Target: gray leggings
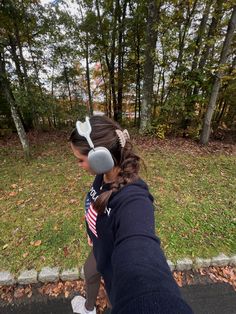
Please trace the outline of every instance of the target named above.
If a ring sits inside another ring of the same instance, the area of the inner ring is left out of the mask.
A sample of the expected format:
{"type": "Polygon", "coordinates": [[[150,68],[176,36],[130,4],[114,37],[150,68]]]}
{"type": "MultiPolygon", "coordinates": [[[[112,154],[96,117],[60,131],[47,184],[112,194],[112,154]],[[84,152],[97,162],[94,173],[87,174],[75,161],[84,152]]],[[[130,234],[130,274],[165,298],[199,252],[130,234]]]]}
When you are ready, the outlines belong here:
{"type": "MultiPolygon", "coordinates": [[[[91,311],[93,310],[96,303],[96,301],[100,285],[101,278],[101,274],[97,271],[96,262],[94,255],[92,250],[89,254],[86,261],[84,265],[84,272],[86,288],[86,301],[85,305],[86,309],[91,311]]],[[[107,299],[108,307],[111,308],[112,307],[109,300],[108,296],[107,295],[107,299]]]]}
{"type": "Polygon", "coordinates": [[[96,261],[94,256],[93,251],[91,251],[87,258],[87,259],[84,265],[84,272],[86,288],[86,301],[85,305],[86,309],[91,311],[93,310],[96,303],[96,301],[100,285],[101,277],[100,273],[97,270],[96,265],[96,261]]]}

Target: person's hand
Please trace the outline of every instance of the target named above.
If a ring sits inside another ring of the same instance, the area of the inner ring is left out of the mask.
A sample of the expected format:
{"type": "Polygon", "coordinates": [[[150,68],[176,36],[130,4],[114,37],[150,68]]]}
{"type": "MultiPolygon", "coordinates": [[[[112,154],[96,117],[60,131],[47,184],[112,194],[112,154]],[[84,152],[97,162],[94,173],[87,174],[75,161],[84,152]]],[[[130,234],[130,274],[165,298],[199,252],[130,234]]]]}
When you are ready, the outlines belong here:
{"type": "Polygon", "coordinates": [[[87,236],[88,244],[90,247],[93,247],[93,243],[89,236],[87,236]]]}

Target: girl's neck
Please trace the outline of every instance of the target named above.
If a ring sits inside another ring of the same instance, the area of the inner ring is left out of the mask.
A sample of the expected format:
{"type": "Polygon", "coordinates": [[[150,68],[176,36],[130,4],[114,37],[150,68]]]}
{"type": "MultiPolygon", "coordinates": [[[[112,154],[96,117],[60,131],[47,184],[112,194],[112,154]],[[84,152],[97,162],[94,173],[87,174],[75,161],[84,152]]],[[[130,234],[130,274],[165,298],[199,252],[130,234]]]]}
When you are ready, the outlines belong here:
{"type": "Polygon", "coordinates": [[[103,175],[104,184],[105,183],[109,183],[114,182],[118,174],[120,169],[118,167],[114,167],[113,169],[103,175]]]}

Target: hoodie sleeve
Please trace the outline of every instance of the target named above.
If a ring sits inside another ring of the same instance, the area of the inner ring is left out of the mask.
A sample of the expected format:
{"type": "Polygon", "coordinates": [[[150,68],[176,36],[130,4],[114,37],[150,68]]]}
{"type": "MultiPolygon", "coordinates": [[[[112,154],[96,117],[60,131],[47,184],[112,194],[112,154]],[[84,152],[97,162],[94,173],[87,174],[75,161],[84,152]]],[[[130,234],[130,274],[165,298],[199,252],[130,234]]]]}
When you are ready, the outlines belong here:
{"type": "Polygon", "coordinates": [[[115,234],[115,245],[112,257],[112,265],[113,273],[111,295],[111,300],[113,307],[112,313],[126,314],[155,313],[162,313],[188,314],[193,312],[182,299],[177,285],[174,280],[167,264],[166,259],[160,247],[160,240],[155,236],[154,219],[154,209],[150,198],[145,195],[141,195],[129,193],[129,197],[124,199],[120,204],[116,211],[115,234]]]}

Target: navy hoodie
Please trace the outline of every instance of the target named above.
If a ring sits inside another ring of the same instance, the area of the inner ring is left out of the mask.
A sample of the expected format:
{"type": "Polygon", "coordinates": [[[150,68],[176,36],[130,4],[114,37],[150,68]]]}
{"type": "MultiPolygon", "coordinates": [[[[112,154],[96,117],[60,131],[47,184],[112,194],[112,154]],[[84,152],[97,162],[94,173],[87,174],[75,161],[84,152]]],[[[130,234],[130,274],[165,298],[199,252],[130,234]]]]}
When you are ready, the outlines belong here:
{"type": "Polygon", "coordinates": [[[103,175],[98,175],[95,179],[93,185],[88,194],[86,200],[86,217],[87,231],[93,243],[93,249],[97,265],[97,269],[103,277],[108,295],[112,305],[112,313],[127,314],[146,314],[150,313],[167,314],[188,314],[193,313],[189,306],[182,299],[178,287],[172,276],[164,255],[160,247],[160,242],[155,233],[153,198],[151,195],[145,182],[140,179],[133,183],[125,186],[116,193],[113,193],[104,212],[98,216],[93,208],[93,204],[100,193],[109,189],[109,184],[103,185],[103,175]]]}

